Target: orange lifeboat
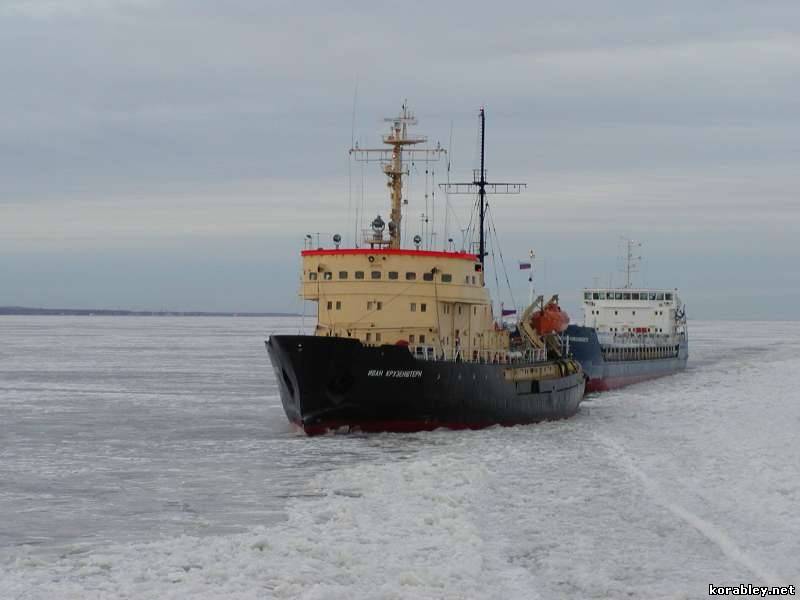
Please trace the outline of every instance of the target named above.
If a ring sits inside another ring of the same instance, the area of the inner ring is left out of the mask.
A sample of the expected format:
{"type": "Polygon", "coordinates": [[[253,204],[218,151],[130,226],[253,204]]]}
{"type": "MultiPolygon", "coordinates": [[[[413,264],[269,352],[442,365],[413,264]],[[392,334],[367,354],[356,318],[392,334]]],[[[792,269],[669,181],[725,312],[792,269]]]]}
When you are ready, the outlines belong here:
{"type": "Polygon", "coordinates": [[[565,331],[569,323],[569,315],[556,304],[552,302],[545,305],[544,310],[538,310],[534,312],[531,318],[531,323],[534,329],[541,335],[548,335],[565,331]]]}

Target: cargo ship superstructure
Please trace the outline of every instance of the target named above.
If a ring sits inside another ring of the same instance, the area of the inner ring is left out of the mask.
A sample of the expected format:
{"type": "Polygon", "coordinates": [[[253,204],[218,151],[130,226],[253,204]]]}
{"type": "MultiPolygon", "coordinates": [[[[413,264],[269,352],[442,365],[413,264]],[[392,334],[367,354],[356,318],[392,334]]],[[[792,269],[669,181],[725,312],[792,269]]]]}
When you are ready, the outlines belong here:
{"type": "Polygon", "coordinates": [[[580,362],[587,377],[586,392],[604,391],[671,374],[684,369],[688,359],[688,333],[685,307],[679,297],[677,289],[647,289],[631,287],[631,253],[629,247],[626,285],[619,288],[587,288],[583,290],[583,325],[568,325],[564,339],[570,354],[580,362]]]}
{"type": "Polygon", "coordinates": [[[428,159],[443,149],[412,149],[426,138],[409,135],[408,127],[417,122],[404,105],[400,115],[390,120],[390,133],[382,139],[389,149],[351,149],[356,156],[377,157],[389,179],[391,202],[388,224],[377,215],[362,238],[360,247],[341,248],[341,236],[333,236],[334,248],[310,247],[301,252],[302,269],[301,296],[317,305],[317,321],[313,335],[272,335],[266,343],[287,418],[309,435],[342,428],[369,431],[413,431],[439,428],[478,428],[496,424],[513,425],[568,417],[576,413],[584,393],[584,376],[578,362],[563,355],[561,341],[554,337],[566,327],[551,331],[536,330],[536,324],[549,321],[540,317],[547,311],[555,311],[555,301],[528,307],[516,328],[508,327],[496,316],[484,278],[485,241],[484,236],[485,194],[494,191],[519,191],[523,184],[492,184],[485,181],[485,112],[480,110],[481,164],[472,182],[449,185],[451,191],[469,188],[479,197],[479,252],[422,250],[417,235],[411,248],[402,246],[402,177],[407,171],[403,161],[404,154],[428,159]]]}

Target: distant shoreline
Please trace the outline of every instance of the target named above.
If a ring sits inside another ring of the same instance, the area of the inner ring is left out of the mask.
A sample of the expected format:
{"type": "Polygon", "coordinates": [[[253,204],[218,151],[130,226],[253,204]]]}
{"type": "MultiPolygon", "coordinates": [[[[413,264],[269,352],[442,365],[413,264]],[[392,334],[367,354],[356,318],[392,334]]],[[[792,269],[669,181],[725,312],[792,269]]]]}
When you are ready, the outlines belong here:
{"type": "Polygon", "coordinates": [[[301,315],[293,313],[271,312],[236,312],[214,311],[151,311],[108,309],[72,309],[50,308],[12,307],[0,307],[0,316],[137,316],[158,316],[215,317],[292,317],[301,315]]]}

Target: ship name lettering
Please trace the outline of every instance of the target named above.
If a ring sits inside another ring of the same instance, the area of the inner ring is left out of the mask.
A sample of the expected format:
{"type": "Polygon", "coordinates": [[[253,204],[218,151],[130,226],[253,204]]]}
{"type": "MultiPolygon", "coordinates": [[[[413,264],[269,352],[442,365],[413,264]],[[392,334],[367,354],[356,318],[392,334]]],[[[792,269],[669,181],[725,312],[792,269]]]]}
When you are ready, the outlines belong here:
{"type": "Polygon", "coordinates": [[[373,369],[368,370],[367,377],[405,378],[418,378],[422,377],[423,370],[392,370],[373,369]]]}

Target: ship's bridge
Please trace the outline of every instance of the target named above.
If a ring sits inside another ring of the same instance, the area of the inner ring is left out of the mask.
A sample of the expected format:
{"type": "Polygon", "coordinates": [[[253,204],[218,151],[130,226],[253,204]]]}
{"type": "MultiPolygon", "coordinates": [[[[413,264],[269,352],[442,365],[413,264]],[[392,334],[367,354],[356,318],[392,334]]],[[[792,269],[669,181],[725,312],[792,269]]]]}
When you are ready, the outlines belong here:
{"type": "Polygon", "coordinates": [[[685,333],[685,318],[683,314],[683,306],[676,289],[610,288],[587,288],[583,294],[584,325],[595,328],[601,338],[609,336],[641,336],[674,338],[685,333]]]}
{"type": "Polygon", "coordinates": [[[369,345],[405,343],[449,355],[458,352],[465,357],[493,358],[493,352],[508,351],[508,332],[495,326],[490,297],[485,287],[482,266],[476,255],[464,252],[443,252],[405,249],[375,248],[303,250],[301,294],[304,299],[317,302],[318,322],[315,334],[356,338],[369,345]]]}

